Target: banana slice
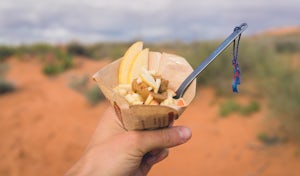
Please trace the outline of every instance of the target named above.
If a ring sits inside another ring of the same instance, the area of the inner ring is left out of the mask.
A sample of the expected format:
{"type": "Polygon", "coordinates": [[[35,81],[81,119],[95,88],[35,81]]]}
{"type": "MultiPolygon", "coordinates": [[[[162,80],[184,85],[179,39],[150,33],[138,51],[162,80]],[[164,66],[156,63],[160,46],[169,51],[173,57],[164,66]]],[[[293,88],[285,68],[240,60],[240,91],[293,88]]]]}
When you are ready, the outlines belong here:
{"type": "Polygon", "coordinates": [[[148,61],[149,49],[147,48],[143,50],[142,50],[133,61],[132,65],[130,69],[129,76],[129,81],[130,83],[135,79],[141,74],[143,69],[147,69],[148,71],[148,61]]]}
{"type": "Polygon", "coordinates": [[[129,48],[124,55],[120,63],[119,70],[119,84],[130,84],[129,75],[130,70],[132,66],[133,62],[138,55],[142,50],[143,46],[143,43],[139,41],[130,46],[129,48]]]}

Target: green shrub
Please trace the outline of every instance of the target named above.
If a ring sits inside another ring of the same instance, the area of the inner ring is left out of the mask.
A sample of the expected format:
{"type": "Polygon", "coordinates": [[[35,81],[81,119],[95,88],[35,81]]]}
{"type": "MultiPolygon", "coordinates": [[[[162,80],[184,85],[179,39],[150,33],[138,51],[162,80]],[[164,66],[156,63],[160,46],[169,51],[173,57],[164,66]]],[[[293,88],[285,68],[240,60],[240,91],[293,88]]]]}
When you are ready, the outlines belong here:
{"type": "Polygon", "coordinates": [[[53,52],[56,48],[56,47],[49,45],[51,44],[43,43],[38,43],[34,44],[27,48],[26,54],[27,53],[31,53],[29,54],[35,55],[44,56],[45,54],[53,52]]]}
{"type": "Polygon", "coordinates": [[[126,50],[127,50],[131,43],[98,43],[94,45],[87,48],[92,58],[98,59],[99,58],[104,58],[117,59],[123,56],[126,50]]]}
{"type": "Polygon", "coordinates": [[[14,54],[15,50],[13,47],[7,46],[0,46],[0,62],[4,61],[6,58],[12,56],[14,54]]]}
{"type": "Polygon", "coordinates": [[[299,76],[300,72],[295,70],[288,69],[283,67],[282,65],[274,69],[273,75],[274,77],[266,81],[265,86],[267,91],[265,91],[266,96],[267,96],[270,107],[272,110],[272,115],[278,119],[282,124],[286,131],[289,135],[298,138],[300,141],[300,108],[299,110],[300,104],[300,85],[299,76]]]}
{"type": "Polygon", "coordinates": [[[98,87],[95,85],[91,87],[89,85],[89,77],[86,75],[81,78],[73,78],[69,84],[70,87],[75,90],[81,94],[83,94],[88,102],[92,105],[98,104],[97,103],[105,98],[104,96],[98,87]]]}
{"type": "Polygon", "coordinates": [[[240,110],[241,106],[232,100],[228,100],[226,101],[220,105],[220,109],[219,113],[222,117],[226,117],[227,116],[231,113],[234,112],[238,112],[240,110]]]}
{"type": "MultiPolygon", "coordinates": [[[[298,51],[299,54],[299,49],[295,49],[300,46],[300,42],[299,38],[295,37],[287,36],[289,37],[273,38],[268,38],[264,40],[260,40],[257,45],[265,48],[264,53],[268,54],[264,58],[260,58],[255,65],[255,70],[253,73],[255,79],[253,81],[256,85],[256,89],[261,92],[268,102],[271,116],[279,120],[288,136],[300,139],[300,109],[299,111],[300,103],[300,91],[299,68],[295,68],[294,62],[293,58],[298,51]]],[[[257,53],[253,53],[253,56],[257,56],[257,53]]]]}
{"type": "Polygon", "coordinates": [[[274,135],[270,135],[266,133],[262,132],[263,133],[259,133],[257,136],[257,139],[261,142],[266,145],[273,145],[277,144],[281,142],[283,142],[278,136],[274,135]]]}
{"type": "Polygon", "coordinates": [[[300,35],[298,36],[286,36],[278,37],[274,39],[274,44],[275,50],[279,53],[300,53],[300,35]]]}
{"type": "Polygon", "coordinates": [[[66,70],[72,67],[73,65],[73,61],[72,56],[67,53],[63,51],[57,51],[55,54],[55,56],[58,61],[60,65],[63,70],[66,70]]]}
{"type": "Polygon", "coordinates": [[[89,103],[93,105],[97,104],[97,103],[105,98],[103,94],[97,86],[93,86],[93,87],[87,90],[86,89],[85,96],[89,103]]]}
{"type": "Polygon", "coordinates": [[[46,64],[43,69],[43,73],[50,76],[52,75],[56,75],[62,72],[63,72],[63,68],[59,65],[53,64],[46,64]]]}
{"type": "Polygon", "coordinates": [[[0,94],[3,94],[14,91],[15,90],[15,86],[11,83],[3,79],[0,79],[0,94]]]}
{"type": "Polygon", "coordinates": [[[249,104],[241,108],[239,112],[243,115],[247,116],[252,114],[253,113],[254,113],[260,110],[260,106],[258,102],[254,101],[251,101],[249,104]]]}
{"type": "Polygon", "coordinates": [[[277,42],[275,45],[276,50],[279,52],[289,52],[287,53],[294,52],[298,52],[300,49],[300,45],[299,47],[296,43],[288,41],[283,41],[285,42],[277,42]]]}
{"type": "Polygon", "coordinates": [[[91,57],[92,54],[88,51],[87,47],[81,44],[76,42],[73,42],[67,45],[67,52],[71,55],[75,55],[82,56],[91,57]]]}
{"type": "Polygon", "coordinates": [[[68,54],[60,50],[57,50],[54,54],[55,56],[53,57],[55,57],[53,61],[49,63],[46,63],[43,68],[43,73],[50,76],[52,75],[56,75],[63,72],[68,69],[72,68],[73,64],[73,60],[71,56],[68,54]]]}
{"type": "Polygon", "coordinates": [[[230,113],[237,112],[244,116],[248,116],[260,110],[260,106],[258,102],[254,101],[249,102],[248,104],[244,106],[239,104],[234,101],[230,99],[222,103],[220,106],[219,114],[223,117],[225,117],[229,115],[230,113]]]}
{"type": "Polygon", "coordinates": [[[70,87],[75,90],[79,92],[79,93],[83,93],[86,89],[87,91],[89,78],[86,74],[85,76],[84,76],[81,78],[73,78],[71,82],[69,84],[70,87]]]}
{"type": "Polygon", "coordinates": [[[35,43],[37,44],[27,45],[21,45],[17,47],[16,46],[15,52],[18,57],[21,58],[25,55],[36,56],[38,56],[40,58],[44,58],[48,53],[52,53],[59,48],[46,43],[35,43]]]}

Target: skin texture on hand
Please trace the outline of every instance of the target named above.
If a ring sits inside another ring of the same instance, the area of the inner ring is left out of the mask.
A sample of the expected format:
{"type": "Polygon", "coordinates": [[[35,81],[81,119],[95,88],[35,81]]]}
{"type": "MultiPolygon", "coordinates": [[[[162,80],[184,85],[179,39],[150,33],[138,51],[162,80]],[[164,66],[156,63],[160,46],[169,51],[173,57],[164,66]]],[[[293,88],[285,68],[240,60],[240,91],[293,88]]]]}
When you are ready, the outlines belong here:
{"type": "Polygon", "coordinates": [[[103,114],[87,148],[79,160],[65,175],[66,176],[110,176],[129,176],[136,175],[138,176],[147,175],[152,166],[164,159],[168,156],[168,148],[180,145],[188,141],[191,137],[191,132],[188,128],[180,126],[148,131],[127,131],[121,127],[121,126],[118,122],[117,118],[111,107],[109,107],[104,114],[103,114]]]}

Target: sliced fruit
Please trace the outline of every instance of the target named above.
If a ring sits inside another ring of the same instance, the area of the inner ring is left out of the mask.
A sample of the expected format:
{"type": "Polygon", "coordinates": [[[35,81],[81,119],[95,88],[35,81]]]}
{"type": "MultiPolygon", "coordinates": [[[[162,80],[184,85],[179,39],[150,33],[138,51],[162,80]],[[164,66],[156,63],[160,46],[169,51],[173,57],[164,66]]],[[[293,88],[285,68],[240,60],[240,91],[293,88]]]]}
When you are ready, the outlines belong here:
{"type": "Polygon", "coordinates": [[[153,99],[153,96],[150,94],[149,94],[144,104],[147,105],[149,105],[153,99]]]}
{"type": "Polygon", "coordinates": [[[154,93],[158,93],[159,88],[161,84],[161,79],[157,78],[159,79],[156,79],[156,88],[154,89],[154,93]]]}
{"type": "Polygon", "coordinates": [[[119,70],[119,84],[130,84],[128,77],[129,72],[133,62],[136,56],[141,52],[143,47],[143,43],[141,42],[137,42],[132,45],[131,45],[124,55],[120,63],[119,70]]]}
{"type": "Polygon", "coordinates": [[[131,83],[134,79],[138,78],[138,77],[142,72],[143,69],[147,69],[148,71],[148,61],[149,49],[147,48],[143,50],[134,58],[134,59],[129,72],[128,80],[127,81],[131,83]]]}
{"type": "Polygon", "coordinates": [[[157,73],[159,69],[160,62],[162,54],[159,52],[155,52],[151,51],[150,53],[149,51],[148,67],[148,68],[151,72],[153,70],[157,73]]]}
{"type": "Polygon", "coordinates": [[[144,82],[150,86],[155,90],[157,86],[155,80],[151,74],[147,71],[144,70],[142,74],[140,74],[140,76],[143,81],[144,82]]]}
{"type": "Polygon", "coordinates": [[[177,100],[176,105],[181,107],[185,105],[185,103],[183,99],[181,98],[177,100]]]}

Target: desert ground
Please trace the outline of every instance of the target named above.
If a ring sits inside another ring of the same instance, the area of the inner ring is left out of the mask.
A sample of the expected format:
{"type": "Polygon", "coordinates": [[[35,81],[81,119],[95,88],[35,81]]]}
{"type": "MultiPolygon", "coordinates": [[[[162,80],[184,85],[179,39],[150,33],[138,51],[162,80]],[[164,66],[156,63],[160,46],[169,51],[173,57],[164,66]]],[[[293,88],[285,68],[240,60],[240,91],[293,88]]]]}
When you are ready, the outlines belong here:
{"type": "MultiPolygon", "coordinates": [[[[41,175],[46,176],[63,175],[79,158],[88,143],[89,139],[93,132],[102,113],[109,105],[105,100],[94,106],[90,105],[83,95],[70,88],[69,83],[73,77],[87,75],[91,76],[104,65],[109,64],[110,60],[106,59],[99,61],[77,58],[75,68],[53,77],[46,76],[42,72],[42,64],[39,60],[30,58],[21,59],[11,58],[5,62],[10,67],[6,74],[6,79],[12,81],[16,86],[18,90],[0,96],[0,176],[32,176],[41,175]]],[[[195,99],[180,118],[176,121],[174,125],[184,125],[191,128],[193,136],[189,142],[179,147],[170,149],[169,157],[153,167],[149,176],[164,175],[211,176],[230,176],[234,175],[247,176],[300,176],[300,148],[292,141],[282,142],[271,145],[267,145],[258,140],[257,135],[263,131],[269,123],[268,110],[262,99],[260,111],[245,117],[235,113],[225,118],[219,115],[219,100],[215,95],[213,88],[200,85],[195,99]]],[[[236,99],[242,103],[250,101],[251,97],[237,95],[236,99]]],[[[91,84],[95,84],[91,79],[91,84]]]]}

